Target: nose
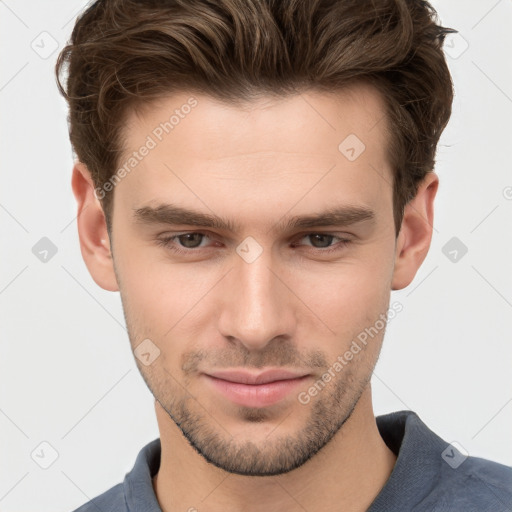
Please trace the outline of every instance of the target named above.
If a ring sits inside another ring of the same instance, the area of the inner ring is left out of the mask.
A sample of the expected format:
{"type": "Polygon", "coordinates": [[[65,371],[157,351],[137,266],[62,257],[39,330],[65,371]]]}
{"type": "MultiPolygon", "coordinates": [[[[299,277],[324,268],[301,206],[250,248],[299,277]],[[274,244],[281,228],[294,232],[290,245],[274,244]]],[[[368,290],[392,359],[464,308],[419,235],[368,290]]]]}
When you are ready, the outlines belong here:
{"type": "Polygon", "coordinates": [[[256,260],[249,263],[242,258],[235,254],[233,259],[235,268],[227,275],[228,279],[224,280],[222,292],[222,309],[220,314],[218,327],[222,335],[231,340],[243,344],[248,350],[255,351],[263,349],[267,344],[277,337],[282,337],[286,339],[293,337],[296,326],[297,315],[295,310],[298,302],[285,284],[285,276],[281,276],[277,265],[273,265],[271,252],[267,248],[256,260]]]}

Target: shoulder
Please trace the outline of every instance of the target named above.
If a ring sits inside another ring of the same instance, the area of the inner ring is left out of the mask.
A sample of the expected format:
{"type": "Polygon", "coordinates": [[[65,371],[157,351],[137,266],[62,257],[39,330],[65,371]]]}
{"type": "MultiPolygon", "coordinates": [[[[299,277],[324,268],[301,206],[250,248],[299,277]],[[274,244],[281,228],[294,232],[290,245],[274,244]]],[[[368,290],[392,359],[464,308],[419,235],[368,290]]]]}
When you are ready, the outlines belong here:
{"type": "Polygon", "coordinates": [[[468,455],[459,450],[456,443],[448,443],[434,432],[412,411],[398,411],[377,417],[377,424],[381,435],[388,446],[397,456],[397,461],[388,481],[374,502],[372,512],[383,511],[408,510],[416,512],[499,512],[512,511],[512,467],[507,466],[490,460],[468,455]]]}
{"type": "Polygon", "coordinates": [[[123,483],[119,483],[81,506],[73,512],[122,512],[127,511],[123,483]]]}
{"type": "Polygon", "coordinates": [[[454,510],[503,512],[512,510],[512,467],[506,466],[490,460],[469,456],[458,467],[453,468],[446,464],[442,465],[434,494],[436,503],[430,510],[454,510]]]}
{"type": "Polygon", "coordinates": [[[84,504],[73,512],[109,512],[148,511],[161,511],[152,486],[152,478],[158,470],[160,463],[161,446],[159,437],[144,446],[138,453],[134,466],[125,476],[124,481],[116,485],[84,504]]]}

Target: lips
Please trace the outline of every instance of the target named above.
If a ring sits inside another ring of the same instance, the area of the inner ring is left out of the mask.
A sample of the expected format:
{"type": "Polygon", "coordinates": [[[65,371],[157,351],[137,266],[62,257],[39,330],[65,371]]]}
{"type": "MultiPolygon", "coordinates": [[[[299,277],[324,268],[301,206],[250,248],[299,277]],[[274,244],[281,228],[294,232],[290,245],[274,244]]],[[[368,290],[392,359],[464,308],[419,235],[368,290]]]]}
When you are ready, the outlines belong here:
{"type": "Polygon", "coordinates": [[[269,369],[258,373],[253,373],[242,370],[224,370],[212,372],[203,375],[207,382],[215,392],[237,405],[249,407],[266,407],[280,402],[309,377],[308,374],[279,369],[269,369]]]}
{"type": "Polygon", "coordinates": [[[223,370],[209,373],[208,375],[215,378],[224,380],[229,382],[254,385],[261,384],[266,384],[271,382],[301,378],[308,374],[304,373],[295,373],[291,371],[280,369],[269,369],[256,374],[241,370],[223,370]]]}

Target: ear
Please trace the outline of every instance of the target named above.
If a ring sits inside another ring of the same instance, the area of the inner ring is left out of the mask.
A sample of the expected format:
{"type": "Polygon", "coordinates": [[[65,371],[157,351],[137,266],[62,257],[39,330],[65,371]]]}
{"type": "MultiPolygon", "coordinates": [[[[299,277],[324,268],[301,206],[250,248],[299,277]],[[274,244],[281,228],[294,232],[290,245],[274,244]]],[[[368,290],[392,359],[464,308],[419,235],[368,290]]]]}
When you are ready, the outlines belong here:
{"type": "Polygon", "coordinates": [[[429,172],[419,186],[416,196],[407,203],[404,210],[404,214],[396,245],[395,262],[391,290],[397,290],[403,289],[411,283],[429,250],[433,231],[434,201],[438,189],[439,177],[433,172],[429,172]]]}
{"type": "Polygon", "coordinates": [[[109,291],[119,291],[118,284],[116,279],[110,246],[110,242],[104,213],[100,201],[94,193],[94,185],[89,171],[83,163],[77,162],[73,168],[72,181],[72,189],[78,205],[77,223],[82,257],[94,281],[102,288],[109,291]]]}

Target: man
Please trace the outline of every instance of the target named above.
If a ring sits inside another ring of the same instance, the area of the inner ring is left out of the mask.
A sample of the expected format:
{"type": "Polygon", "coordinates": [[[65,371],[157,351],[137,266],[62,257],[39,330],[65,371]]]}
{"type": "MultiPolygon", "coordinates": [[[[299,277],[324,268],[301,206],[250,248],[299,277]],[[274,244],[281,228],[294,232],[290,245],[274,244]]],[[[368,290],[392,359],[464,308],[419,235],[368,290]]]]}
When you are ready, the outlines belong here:
{"type": "Polygon", "coordinates": [[[77,21],[70,43],[59,56],[57,74],[68,65],[67,87],[58,84],[70,105],[70,137],[78,158],[71,181],[78,204],[78,225],[82,254],[94,281],[105,290],[120,291],[130,342],[140,371],[154,398],[160,437],[143,448],[126,480],[77,510],[81,511],[368,511],[512,511],[512,468],[462,454],[431,431],[412,410],[374,417],[370,381],[382,345],[386,322],[397,307],[390,303],[390,292],[409,285],[431,246],[434,201],[439,181],[433,170],[437,142],[450,117],[453,89],[441,46],[448,30],[436,24],[435,12],[427,2],[415,0],[339,1],[247,0],[145,1],[109,0],[93,3],[77,21]]]}

